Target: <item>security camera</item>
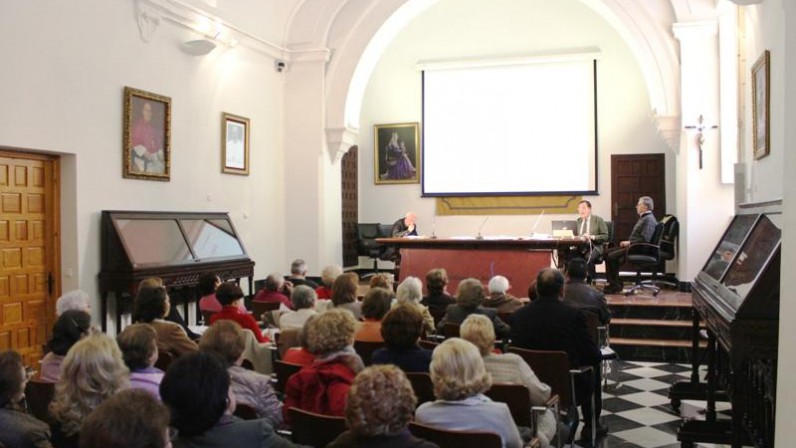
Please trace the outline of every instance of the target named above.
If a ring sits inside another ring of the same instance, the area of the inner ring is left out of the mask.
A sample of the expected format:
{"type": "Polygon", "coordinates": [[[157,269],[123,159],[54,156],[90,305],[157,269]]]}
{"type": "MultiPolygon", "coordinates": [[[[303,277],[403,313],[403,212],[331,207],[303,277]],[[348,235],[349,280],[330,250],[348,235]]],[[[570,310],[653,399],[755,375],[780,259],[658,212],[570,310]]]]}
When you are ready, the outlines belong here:
{"type": "Polygon", "coordinates": [[[282,60],[279,60],[275,61],[275,69],[276,71],[281,73],[281,72],[285,71],[286,67],[286,62],[282,60]]]}

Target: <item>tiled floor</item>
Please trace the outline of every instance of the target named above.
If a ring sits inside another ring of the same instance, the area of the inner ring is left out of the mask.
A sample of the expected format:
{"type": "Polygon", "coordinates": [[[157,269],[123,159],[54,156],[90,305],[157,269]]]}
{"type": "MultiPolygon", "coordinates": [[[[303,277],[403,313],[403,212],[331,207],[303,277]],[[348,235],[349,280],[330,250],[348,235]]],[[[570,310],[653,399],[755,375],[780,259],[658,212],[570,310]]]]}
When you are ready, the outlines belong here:
{"type": "MultiPolygon", "coordinates": [[[[602,421],[609,429],[608,435],[597,442],[598,446],[604,448],[668,448],[681,447],[675,436],[683,418],[673,411],[667,397],[669,386],[676,381],[690,378],[690,366],[682,364],[616,361],[613,366],[613,372],[608,373],[608,384],[603,390],[603,402],[602,421]]],[[[705,402],[693,401],[683,401],[680,411],[683,416],[696,416],[705,407],[705,402]]],[[[717,410],[722,411],[728,407],[725,403],[717,403],[717,410]]],[[[576,447],[589,446],[576,437],[576,447]]],[[[698,443],[698,447],[721,447],[716,445],[698,443]]]]}

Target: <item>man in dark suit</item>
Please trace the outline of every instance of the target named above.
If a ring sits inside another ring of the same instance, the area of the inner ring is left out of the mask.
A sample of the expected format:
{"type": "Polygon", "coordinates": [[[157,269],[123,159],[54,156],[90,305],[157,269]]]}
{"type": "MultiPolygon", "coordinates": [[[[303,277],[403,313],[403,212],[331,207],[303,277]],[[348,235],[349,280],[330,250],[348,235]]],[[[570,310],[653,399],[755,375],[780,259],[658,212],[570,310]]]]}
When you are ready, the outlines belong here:
{"type": "Polygon", "coordinates": [[[639,215],[639,219],[633,228],[630,237],[625,241],[620,242],[619,247],[608,251],[605,256],[606,272],[608,281],[608,285],[603,289],[606,294],[622,292],[623,288],[619,281],[619,267],[624,263],[626,256],[626,248],[632,244],[637,243],[649,243],[653,236],[657,223],[657,221],[652,213],[654,206],[653,199],[647,196],[640,197],[636,206],[636,211],[639,215]]]}
{"type": "MultiPolygon", "coordinates": [[[[596,343],[592,338],[588,330],[584,311],[562,303],[565,280],[564,275],[556,269],[546,268],[539,272],[536,285],[538,298],[512,315],[511,322],[511,333],[512,345],[522,348],[540,350],[565,351],[568,355],[571,367],[594,366],[593,374],[585,374],[577,384],[576,394],[581,406],[585,425],[590,426],[592,420],[591,397],[594,393],[595,400],[594,419],[598,422],[597,429],[598,435],[604,435],[608,430],[598,423],[601,410],[601,399],[599,367],[601,355],[596,343]]],[[[584,428],[583,434],[590,434],[591,429],[584,428]]]]}
{"type": "Polygon", "coordinates": [[[590,202],[586,200],[582,200],[578,205],[578,217],[576,223],[575,235],[580,237],[585,241],[590,241],[589,245],[584,247],[581,253],[587,263],[589,280],[592,280],[594,276],[594,268],[595,264],[601,263],[605,244],[609,238],[608,228],[606,222],[599,216],[592,214],[592,206],[590,202]]]}
{"type": "Polygon", "coordinates": [[[601,325],[605,325],[610,321],[611,315],[606,299],[603,293],[586,283],[586,262],[582,259],[574,258],[567,264],[567,280],[564,289],[564,295],[563,300],[565,304],[596,314],[601,325]]]}

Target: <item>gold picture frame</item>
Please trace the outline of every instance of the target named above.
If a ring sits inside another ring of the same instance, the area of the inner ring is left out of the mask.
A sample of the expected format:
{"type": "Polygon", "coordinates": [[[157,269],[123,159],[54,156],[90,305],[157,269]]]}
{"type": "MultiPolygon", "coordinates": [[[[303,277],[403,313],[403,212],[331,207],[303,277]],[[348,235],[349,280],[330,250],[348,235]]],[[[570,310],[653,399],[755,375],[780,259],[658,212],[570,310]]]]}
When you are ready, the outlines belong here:
{"type": "Polygon", "coordinates": [[[165,181],[170,181],[171,147],[170,143],[171,131],[171,98],[161,95],[125,86],[124,91],[123,136],[123,178],[165,181]]]}
{"type": "Polygon", "coordinates": [[[752,95],[753,115],[752,119],[753,123],[753,149],[754,159],[757,160],[770,155],[770,52],[766,49],[752,67],[752,95]]]}
{"type": "Polygon", "coordinates": [[[380,124],[374,126],[374,176],[375,184],[407,184],[420,182],[422,154],[420,144],[420,130],[419,123],[380,124]]]}
{"type": "Polygon", "coordinates": [[[248,118],[224,112],[222,115],[222,172],[228,174],[249,175],[250,121],[248,118]]]}

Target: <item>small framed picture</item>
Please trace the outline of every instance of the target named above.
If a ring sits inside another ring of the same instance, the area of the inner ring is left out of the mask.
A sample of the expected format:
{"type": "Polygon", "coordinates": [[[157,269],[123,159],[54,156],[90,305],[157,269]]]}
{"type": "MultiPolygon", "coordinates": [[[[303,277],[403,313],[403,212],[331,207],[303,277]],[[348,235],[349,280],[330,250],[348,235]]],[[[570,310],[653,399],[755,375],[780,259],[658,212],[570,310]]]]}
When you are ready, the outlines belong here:
{"type": "Polygon", "coordinates": [[[227,113],[222,113],[222,172],[232,174],[245,175],[249,175],[250,120],[247,118],[227,113]]]}
{"type": "Polygon", "coordinates": [[[770,54],[767,49],[758,59],[752,67],[752,88],[753,110],[753,147],[755,160],[768,156],[770,151],[770,54]]]}
{"type": "Polygon", "coordinates": [[[171,149],[170,144],[171,99],[165,96],[143,91],[125,86],[124,93],[123,169],[123,177],[127,178],[166,181],[170,180],[171,149]]]}
{"type": "Polygon", "coordinates": [[[387,124],[375,125],[374,134],[374,158],[375,184],[386,184],[419,183],[421,170],[421,150],[419,140],[419,123],[403,123],[399,124],[387,124]]]}

